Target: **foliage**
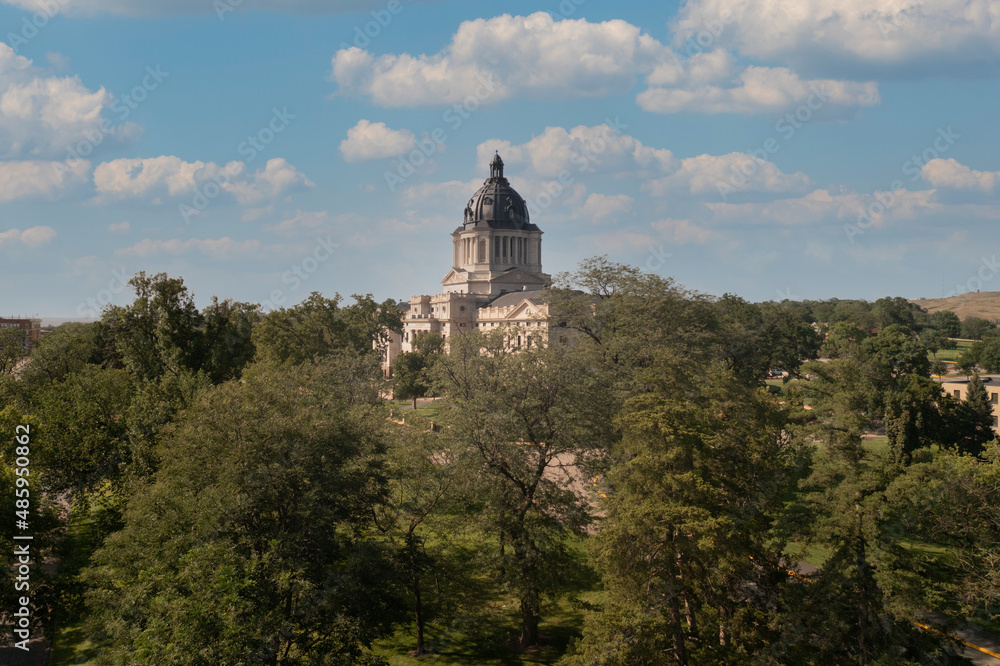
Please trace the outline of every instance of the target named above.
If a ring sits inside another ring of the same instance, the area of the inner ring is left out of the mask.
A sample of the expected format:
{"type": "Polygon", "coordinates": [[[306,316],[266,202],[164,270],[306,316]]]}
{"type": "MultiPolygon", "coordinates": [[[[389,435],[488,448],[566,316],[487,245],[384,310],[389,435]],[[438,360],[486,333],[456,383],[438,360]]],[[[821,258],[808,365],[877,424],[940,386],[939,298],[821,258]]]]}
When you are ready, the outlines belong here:
{"type": "Polygon", "coordinates": [[[256,367],[245,373],[243,380],[203,390],[161,445],[162,464],[154,481],[130,500],[123,529],[109,538],[95,556],[88,578],[92,630],[109,642],[101,660],[110,663],[359,664],[372,641],[388,631],[399,606],[386,552],[364,534],[371,526],[371,507],[384,501],[383,423],[373,405],[377,397],[377,374],[359,375],[358,361],[337,354],[321,362],[293,368],[256,367]]]}
{"type": "Polygon", "coordinates": [[[480,524],[492,534],[498,549],[493,563],[499,579],[519,598],[521,613],[521,647],[537,645],[542,595],[559,592],[567,582],[572,560],[565,546],[565,536],[581,533],[592,520],[587,499],[571,477],[559,473],[559,469],[574,464],[583,469],[605,452],[611,417],[604,387],[587,372],[585,357],[562,345],[520,351],[511,346],[510,332],[501,328],[484,335],[477,331],[451,338],[451,353],[433,366],[437,382],[454,408],[448,419],[455,442],[451,449],[465,457],[464,466],[481,499],[480,524]]]}
{"type": "Polygon", "coordinates": [[[340,306],[341,297],[326,298],[314,291],[308,298],[292,308],[281,308],[265,315],[253,332],[253,342],[256,347],[257,359],[266,362],[286,362],[297,364],[334,353],[339,350],[349,350],[361,354],[366,353],[383,354],[391,332],[400,333],[402,312],[391,300],[378,305],[369,295],[354,295],[355,303],[349,306],[340,306]]]}
{"type": "Polygon", "coordinates": [[[596,560],[611,594],[611,606],[589,620],[578,654],[570,663],[590,664],[677,663],[743,663],[777,640],[778,632],[771,622],[769,605],[785,579],[778,552],[769,544],[770,525],[782,506],[782,495],[794,481],[799,447],[790,438],[779,405],[762,389],[748,387],[731,372],[714,365],[688,371],[675,357],[664,354],[657,366],[654,390],[631,400],[617,420],[624,433],[621,462],[607,474],[604,527],[595,538],[596,560]]]}

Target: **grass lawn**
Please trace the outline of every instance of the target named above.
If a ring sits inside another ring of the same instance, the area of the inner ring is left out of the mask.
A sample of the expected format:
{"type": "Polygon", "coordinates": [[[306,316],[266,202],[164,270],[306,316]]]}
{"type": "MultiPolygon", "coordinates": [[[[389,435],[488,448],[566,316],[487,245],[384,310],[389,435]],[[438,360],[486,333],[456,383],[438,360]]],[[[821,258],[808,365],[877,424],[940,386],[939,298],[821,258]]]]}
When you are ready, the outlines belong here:
{"type": "Polygon", "coordinates": [[[87,564],[96,546],[98,506],[94,501],[87,512],[76,510],[71,515],[59,571],[59,578],[62,591],[60,598],[60,609],[55,618],[56,629],[52,644],[50,666],[83,665],[96,664],[96,646],[85,631],[82,601],[79,596],[80,586],[75,581],[80,572],[87,564]]]}
{"type": "MultiPolygon", "coordinates": [[[[442,401],[439,400],[431,402],[417,405],[416,411],[416,415],[440,424],[442,412],[446,410],[446,404],[442,401]]],[[[398,416],[406,416],[414,413],[413,408],[412,401],[408,400],[394,400],[387,401],[398,416]]]]}
{"type": "Polygon", "coordinates": [[[936,355],[930,354],[929,358],[932,362],[935,360],[946,362],[956,362],[959,356],[970,348],[973,343],[966,341],[958,341],[956,349],[944,350],[939,350],[936,355]]]}

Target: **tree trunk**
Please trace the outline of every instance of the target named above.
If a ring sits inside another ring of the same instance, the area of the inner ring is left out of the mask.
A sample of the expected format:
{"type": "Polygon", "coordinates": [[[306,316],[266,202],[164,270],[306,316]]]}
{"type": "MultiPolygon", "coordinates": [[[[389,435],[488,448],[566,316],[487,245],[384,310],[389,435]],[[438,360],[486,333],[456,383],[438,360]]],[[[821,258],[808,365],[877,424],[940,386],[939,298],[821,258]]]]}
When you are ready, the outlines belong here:
{"type": "Polygon", "coordinates": [[[424,643],[424,615],[423,617],[419,575],[413,575],[413,589],[415,600],[415,618],[417,633],[417,647],[415,656],[421,656],[425,654],[424,643]]]}
{"type": "Polygon", "coordinates": [[[671,595],[670,608],[670,615],[671,625],[673,629],[673,647],[675,662],[679,665],[686,666],[687,662],[683,631],[681,625],[681,615],[677,595],[671,595]]]}
{"type": "Polygon", "coordinates": [[[416,410],[417,406],[417,398],[418,397],[414,396],[412,398],[412,407],[414,411],[416,410]]]}
{"type": "Polygon", "coordinates": [[[522,627],[520,639],[520,647],[525,648],[537,645],[539,640],[538,629],[540,618],[540,612],[538,595],[536,591],[532,590],[521,600],[521,605],[522,627]]]}

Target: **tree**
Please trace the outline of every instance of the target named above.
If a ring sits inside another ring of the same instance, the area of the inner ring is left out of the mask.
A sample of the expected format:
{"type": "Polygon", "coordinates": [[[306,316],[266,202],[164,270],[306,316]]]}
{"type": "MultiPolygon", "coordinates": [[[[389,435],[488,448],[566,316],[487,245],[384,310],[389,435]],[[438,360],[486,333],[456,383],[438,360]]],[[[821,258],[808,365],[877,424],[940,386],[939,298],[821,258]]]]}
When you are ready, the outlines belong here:
{"type": "Polygon", "coordinates": [[[181,278],[170,278],[164,272],[151,277],[140,271],[127,283],[134,288],[136,297],[132,304],[125,306],[110,306],[103,312],[102,321],[114,350],[127,370],[138,379],[155,380],[168,373],[176,376],[185,370],[197,370],[200,366],[203,349],[200,333],[203,319],[181,278]]]}
{"type": "Polygon", "coordinates": [[[962,324],[960,319],[954,312],[945,310],[935,312],[930,315],[930,320],[931,326],[940,331],[945,335],[952,338],[956,338],[961,336],[962,324]]]}
{"type": "Polygon", "coordinates": [[[968,353],[971,359],[975,359],[975,363],[982,367],[984,371],[991,374],[1000,372],[1000,338],[991,337],[979,342],[974,343],[968,353]]]}
{"type": "Polygon", "coordinates": [[[22,379],[32,387],[37,387],[46,382],[62,380],[70,374],[79,370],[86,364],[102,365],[105,360],[101,331],[99,323],[89,323],[69,322],[61,325],[42,337],[30,355],[30,359],[22,374],[22,379]]]}
{"type": "Polygon", "coordinates": [[[820,347],[820,339],[810,323],[797,315],[790,309],[774,303],[751,304],[736,296],[725,294],[716,304],[721,313],[720,319],[724,328],[719,337],[722,348],[721,354],[730,369],[748,385],[761,384],[775,368],[796,374],[803,360],[814,359],[820,347]]]}
{"type": "Polygon", "coordinates": [[[129,436],[128,412],[135,388],[126,371],[118,369],[104,369],[94,365],[86,365],[62,379],[45,384],[34,397],[32,409],[38,420],[36,464],[45,469],[45,481],[51,490],[58,493],[69,490],[90,491],[108,481],[117,482],[128,467],[133,453],[129,436]]]}
{"type": "Polygon", "coordinates": [[[448,416],[453,451],[465,452],[468,475],[474,477],[484,504],[478,520],[497,546],[494,560],[498,576],[519,600],[521,619],[520,645],[524,648],[538,644],[542,595],[558,591],[567,579],[571,561],[564,542],[566,536],[582,533],[590,521],[587,498],[573,491],[558,470],[567,468],[588,469],[588,463],[602,455],[604,445],[611,439],[608,388],[595,381],[582,355],[562,345],[518,351],[510,343],[510,331],[500,328],[485,335],[476,330],[451,339],[451,352],[434,366],[435,379],[453,407],[448,416]]]}
{"type": "Polygon", "coordinates": [[[837,358],[855,356],[860,353],[861,343],[868,336],[863,330],[853,323],[842,321],[830,325],[826,340],[821,347],[820,354],[828,358],[837,358]]]}
{"type": "Polygon", "coordinates": [[[418,352],[403,352],[393,359],[392,370],[394,380],[393,387],[393,398],[402,400],[411,399],[414,411],[417,405],[417,398],[422,397],[430,390],[430,382],[425,372],[428,366],[426,355],[418,352]]]}
{"type": "Polygon", "coordinates": [[[980,340],[996,328],[995,324],[985,319],[974,316],[969,316],[962,321],[961,328],[961,337],[967,339],[980,340]]]}
{"type": "Polygon", "coordinates": [[[21,362],[27,355],[27,349],[25,335],[24,331],[16,328],[0,328],[0,376],[13,374],[16,369],[21,362]]]}
{"type": "Polygon", "coordinates": [[[402,312],[391,300],[378,305],[370,296],[355,295],[355,305],[341,307],[341,298],[338,293],[332,298],[326,298],[314,291],[308,298],[292,308],[281,308],[265,315],[252,334],[258,360],[269,362],[288,362],[296,364],[331,354],[338,350],[350,350],[356,353],[382,354],[390,332],[401,333],[402,312]]]}
{"type": "Polygon", "coordinates": [[[780,548],[771,544],[770,527],[783,505],[782,494],[794,487],[796,460],[801,449],[790,436],[781,406],[762,389],[750,387],[719,364],[691,369],[665,353],[657,366],[655,387],[650,393],[630,400],[617,422],[624,432],[619,463],[611,469],[602,488],[608,494],[601,507],[608,513],[595,539],[595,557],[612,600],[607,610],[589,617],[575,664],[692,663],[745,663],[779,639],[772,605],[787,577],[780,565],[780,548]]]}
{"type": "Polygon", "coordinates": [[[969,418],[969,444],[965,450],[972,453],[979,453],[984,445],[995,437],[993,427],[994,423],[993,408],[989,395],[979,375],[975,374],[969,382],[967,388],[966,404],[968,408],[969,418]]]}
{"type": "Polygon", "coordinates": [[[444,338],[431,332],[421,332],[415,335],[412,345],[414,352],[404,352],[393,359],[392,370],[394,380],[394,398],[399,399],[412,399],[415,411],[417,398],[425,396],[431,389],[431,380],[429,374],[431,368],[444,352],[444,338]]]}
{"type": "Polygon", "coordinates": [[[456,536],[453,525],[447,525],[450,533],[437,536],[434,546],[428,547],[426,536],[430,531],[429,525],[442,513],[442,509],[451,501],[456,485],[456,457],[444,447],[441,439],[431,433],[426,433],[414,428],[400,427],[390,441],[387,470],[389,481],[388,501],[376,508],[376,522],[378,527],[390,540],[401,564],[410,596],[416,633],[416,647],[411,656],[420,657],[427,653],[425,641],[425,628],[437,604],[428,603],[422,581],[427,575],[440,573],[444,561],[448,560],[447,543],[456,536]]]}
{"type": "Polygon", "coordinates": [[[365,650],[398,619],[401,606],[387,552],[370,537],[373,507],[385,501],[384,422],[377,407],[380,379],[377,364],[340,354],[293,368],[256,367],[247,370],[240,381],[204,389],[161,445],[163,463],[155,479],[129,502],[123,529],[106,540],[88,572],[91,631],[108,641],[103,657],[116,663],[349,664],[368,663],[365,650]]]}
{"type": "Polygon", "coordinates": [[[220,301],[214,296],[211,303],[202,313],[204,324],[200,368],[207,372],[213,382],[217,383],[240,376],[244,367],[251,363],[256,352],[252,339],[253,329],[261,319],[260,306],[230,300],[220,301]]]}

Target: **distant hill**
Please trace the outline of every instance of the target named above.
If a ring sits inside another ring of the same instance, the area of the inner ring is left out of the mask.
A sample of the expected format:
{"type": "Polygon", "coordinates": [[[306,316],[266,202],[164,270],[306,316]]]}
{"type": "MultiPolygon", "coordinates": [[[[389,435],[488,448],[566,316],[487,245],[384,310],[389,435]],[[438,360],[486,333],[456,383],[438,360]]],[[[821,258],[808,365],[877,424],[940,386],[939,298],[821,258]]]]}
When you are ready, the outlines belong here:
{"type": "Polygon", "coordinates": [[[954,312],[962,319],[971,316],[980,317],[989,320],[1000,320],[1000,292],[996,291],[989,292],[971,292],[952,297],[942,298],[914,299],[910,301],[932,313],[938,311],[949,310],[954,312]]]}

